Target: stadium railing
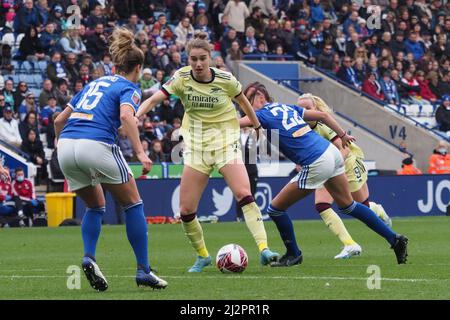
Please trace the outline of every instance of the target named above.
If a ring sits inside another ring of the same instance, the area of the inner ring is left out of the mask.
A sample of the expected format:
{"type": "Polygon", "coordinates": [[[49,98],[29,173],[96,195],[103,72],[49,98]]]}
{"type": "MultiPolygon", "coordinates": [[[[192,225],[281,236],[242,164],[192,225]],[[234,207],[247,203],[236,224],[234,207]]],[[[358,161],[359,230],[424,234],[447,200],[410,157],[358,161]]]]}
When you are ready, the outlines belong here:
{"type": "Polygon", "coordinates": [[[450,138],[444,133],[437,130],[438,128],[437,126],[430,128],[424,124],[418,121],[412,117],[400,111],[404,107],[401,105],[395,105],[395,109],[392,105],[381,101],[371,96],[366,93],[359,90],[338,78],[332,73],[328,72],[328,71],[313,65],[308,64],[307,66],[312,68],[337,82],[345,86],[359,95],[371,100],[381,106],[395,113],[411,122],[416,126],[420,127],[428,131],[442,139],[446,140],[446,141],[450,142],[450,138]]]}
{"type": "Polygon", "coordinates": [[[243,60],[266,60],[264,59],[270,60],[281,59],[294,60],[294,56],[293,55],[285,54],[281,55],[273,54],[244,54],[243,58],[245,59],[243,60]]]}

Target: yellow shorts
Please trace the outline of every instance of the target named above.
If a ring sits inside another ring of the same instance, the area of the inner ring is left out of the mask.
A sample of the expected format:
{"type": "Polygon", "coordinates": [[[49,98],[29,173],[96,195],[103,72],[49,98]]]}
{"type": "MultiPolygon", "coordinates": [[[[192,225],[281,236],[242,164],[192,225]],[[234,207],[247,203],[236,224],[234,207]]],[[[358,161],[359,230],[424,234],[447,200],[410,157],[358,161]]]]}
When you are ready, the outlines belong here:
{"type": "Polygon", "coordinates": [[[183,154],[184,164],[192,168],[209,176],[214,169],[220,170],[224,166],[229,163],[233,163],[238,160],[242,160],[242,153],[240,143],[237,141],[223,148],[214,150],[194,150],[188,149],[184,150],[183,154]]]}
{"type": "Polygon", "coordinates": [[[355,192],[361,189],[363,185],[367,182],[368,177],[367,175],[367,171],[363,163],[363,159],[356,157],[350,154],[349,157],[345,159],[345,173],[349,182],[350,192],[355,192]]]}

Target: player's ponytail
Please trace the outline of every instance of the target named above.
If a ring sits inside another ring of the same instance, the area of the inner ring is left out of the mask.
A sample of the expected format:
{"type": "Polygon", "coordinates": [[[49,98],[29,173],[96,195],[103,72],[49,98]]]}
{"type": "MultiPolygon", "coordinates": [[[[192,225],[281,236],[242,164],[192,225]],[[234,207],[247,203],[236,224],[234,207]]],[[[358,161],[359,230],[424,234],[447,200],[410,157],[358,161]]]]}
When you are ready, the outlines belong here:
{"type": "Polygon", "coordinates": [[[135,45],[135,41],[134,34],[129,30],[123,27],[115,28],[110,38],[111,43],[109,50],[114,64],[118,73],[122,72],[126,74],[130,73],[137,65],[143,65],[144,59],[144,55],[142,51],[135,45]]]}
{"type": "Polygon", "coordinates": [[[187,49],[188,55],[192,49],[203,49],[209,53],[211,56],[211,49],[210,44],[207,40],[208,38],[208,34],[204,32],[197,32],[194,36],[194,38],[188,42],[187,47],[187,49]]]}
{"type": "Polygon", "coordinates": [[[252,83],[251,83],[245,88],[243,92],[244,94],[250,102],[252,104],[253,104],[253,100],[256,94],[258,93],[263,94],[267,102],[273,102],[273,98],[269,95],[268,91],[264,85],[257,81],[252,83]]]}

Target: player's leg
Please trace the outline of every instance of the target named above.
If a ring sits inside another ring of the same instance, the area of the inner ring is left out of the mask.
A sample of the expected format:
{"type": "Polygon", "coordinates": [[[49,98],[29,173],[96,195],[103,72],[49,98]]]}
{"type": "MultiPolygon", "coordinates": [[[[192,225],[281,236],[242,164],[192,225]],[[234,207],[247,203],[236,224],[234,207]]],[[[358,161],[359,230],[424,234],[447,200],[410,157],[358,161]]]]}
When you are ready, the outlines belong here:
{"type": "Polygon", "coordinates": [[[325,188],[320,188],[315,191],[315,207],[320,216],[326,225],[333,234],[337,236],[344,246],[343,250],[333,258],[338,259],[344,259],[349,258],[356,255],[360,255],[362,250],[360,246],[355,242],[347,230],[342,220],[341,219],[332,208],[331,206],[334,201],[331,196],[325,188]]]}
{"type": "Polygon", "coordinates": [[[86,211],[82,223],[81,229],[84,248],[84,256],[82,260],[82,267],[91,286],[96,290],[103,291],[108,288],[107,282],[96,262],[95,256],[97,243],[100,233],[103,214],[105,211],[105,202],[103,193],[100,186],[92,186],[92,179],[90,173],[89,168],[94,162],[88,163],[84,166],[80,167],[77,162],[77,149],[87,154],[84,150],[98,150],[95,148],[90,148],[84,149],[80,140],[64,139],[58,140],[58,160],[62,170],[68,182],[70,190],[74,190],[77,194],[86,204],[86,211]]]}
{"type": "Polygon", "coordinates": [[[103,215],[105,212],[105,201],[103,191],[100,185],[88,186],[74,192],[83,200],[86,205],[86,211],[83,218],[81,227],[84,250],[84,254],[82,262],[82,267],[91,286],[98,291],[105,291],[108,287],[107,281],[97,264],[96,259],[96,248],[101,229],[103,215]]]}
{"type": "Polygon", "coordinates": [[[104,188],[110,192],[115,200],[122,205],[125,213],[127,237],[133,249],[136,259],[137,267],[136,282],[138,286],[149,286],[158,289],[167,287],[167,282],[154,274],[150,266],[148,254],[148,228],[145,218],[143,202],[139,194],[134,178],[129,174],[128,182],[118,184],[111,184],[103,183],[104,188]]]}
{"type": "Polygon", "coordinates": [[[363,204],[370,208],[380,219],[390,227],[392,227],[392,222],[390,218],[387,214],[382,206],[382,205],[369,201],[369,190],[367,184],[368,183],[364,183],[361,188],[356,191],[351,193],[354,200],[363,204]]]}
{"type": "Polygon", "coordinates": [[[272,263],[271,266],[276,267],[283,267],[295,265],[301,263],[303,259],[301,250],[298,246],[292,221],[286,212],[291,205],[307,196],[309,194],[315,190],[307,189],[299,189],[298,183],[295,178],[283,188],[272,201],[267,212],[276,225],[282,240],[286,248],[286,253],[280,258],[278,262],[272,263]]]}
{"type": "Polygon", "coordinates": [[[189,272],[201,272],[203,268],[211,264],[212,259],[211,258],[205,244],[202,228],[197,217],[197,210],[200,199],[209,179],[209,175],[193,168],[185,164],[180,184],[180,211],[183,229],[191,244],[198,256],[196,262],[189,270],[189,272]]]}
{"type": "Polygon", "coordinates": [[[246,224],[252,235],[258,247],[260,254],[261,254],[260,261],[264,266],[277,259],[278,254],[269,250],[266,231],[260,210],[253,197],[251,192],[250,183],[246,169],[241,159],[238,158],[221,167],[219,171],[223,176],[227,184],[231,189],[243,212],[246,224]]]}
{"type": "Polygon", "coordinates": [[[329,179],[325,184],[325,186],[335,200],[342,213],[348,214],[364,222],[367,226],[387,240],[396,253],[398,263],[405,263],[407,254],[406,249],[407,241],[406,237],[399,235],[394,232],[369,208],[357,202],[353,201],[345,174],[342,173],[329,179]]]}

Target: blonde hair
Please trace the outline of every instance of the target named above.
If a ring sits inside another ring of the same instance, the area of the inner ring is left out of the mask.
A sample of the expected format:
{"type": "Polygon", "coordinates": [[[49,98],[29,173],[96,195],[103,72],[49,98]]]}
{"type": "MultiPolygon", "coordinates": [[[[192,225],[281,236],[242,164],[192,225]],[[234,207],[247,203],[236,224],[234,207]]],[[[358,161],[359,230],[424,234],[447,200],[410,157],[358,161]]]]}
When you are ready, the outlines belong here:
{"type": "Polygon", "coordinates": [[[207,40],[208,36],[207,33],[203,32],[199,32],[195,34],[193,39],[188,42],[187,47],[187,51],[189,55],[192,49],[202,49],[206,50],[209,54],[211,54],[211,50],[209,42],[207,40]]]}
{"type": "Polygon", "coordinates": [[[298,99],[311,99],[313,103],[317,110],[328,113],[333,113],[333,111],[320,97],[312,95],[313,94],[308,93],[300,96],[298,99]]]}
{"type": "Polygon", "coordinates": [[[135,67],[137,65],[143,65],[144,59],[144,55],[142,51],[136,46],[135,41],[134,34],[129,30],[123,27],[115,28],[110,38],[111,43],[109,50],[114,64],[118,72],[123,72],[126,74],[130,73],[135,67]]]}

